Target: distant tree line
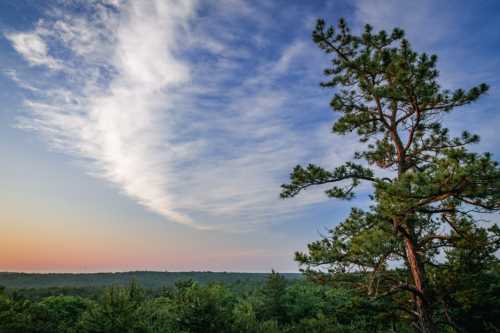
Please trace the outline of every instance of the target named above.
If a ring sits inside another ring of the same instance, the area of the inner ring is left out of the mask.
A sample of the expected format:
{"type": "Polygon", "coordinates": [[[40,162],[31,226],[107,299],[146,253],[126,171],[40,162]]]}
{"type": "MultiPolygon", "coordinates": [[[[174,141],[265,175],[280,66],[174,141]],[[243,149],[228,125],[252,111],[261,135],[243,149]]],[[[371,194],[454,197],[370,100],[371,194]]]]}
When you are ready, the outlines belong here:
{"type": "MultiPolygon", "coordinates": [[[[201,284],[205,284],[213,282],[219,282],[227,284],[240,283],[261,283],[266,280],[268,273],[213,272],[209,271],[176,272],[162,271],[129,271],[131,272],[99,273],[29,273],[7,272],[0,272],[0,284],[9,288],[43,290],[47,292],[49,288],[58,289],[62,287],[73,288],[81,288],[82,292],[86,289],[92,289],[96,287],[105,287],[113,285],[120,285],[125,286],[132,280],[136,280],[142,287],[156,289],[165,286],[173,286],[178,280],[192,280],[201,284]]],[[[286,273],[282,275],[288,279],[299,279],[303,277],[300,273],[286,273]]]]}

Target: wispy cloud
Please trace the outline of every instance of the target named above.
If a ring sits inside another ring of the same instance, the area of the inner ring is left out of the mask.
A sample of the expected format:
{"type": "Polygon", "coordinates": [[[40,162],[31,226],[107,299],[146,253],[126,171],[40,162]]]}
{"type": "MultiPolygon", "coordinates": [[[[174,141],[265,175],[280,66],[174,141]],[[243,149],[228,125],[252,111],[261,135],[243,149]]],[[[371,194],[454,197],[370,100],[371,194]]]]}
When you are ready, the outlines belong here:
{"type": "Polygon", "coordinates": [[[16,50],[33,63],[46,65],[53,69],[57,67],[66,69],[73,84],[69,86],[56,82],[52,88],[37,101],[26,101],[33,112],[33,117],[22,121],[21,126],[32,128],[44,134],[52,145],[83,158],[92,164],[91,172],[114,183],[128,195],[146,207],[178,223],[194,224],[189,218],[175,210],[172,200],[167,190],[169,160],[175,157],[167,151],[173,149],[164,143],[170,132],[168,125],[156,126],[161,118],[157,115],[163,106],[169,104],[170,89],[189,81],[189,68],[174,56],[180,30],[193,12],[193,3],[186,1],[180,2],[170,8],[168,3],[161,1],[132,2],[121,13],[98,4],[93,9],[95,14],[90,22],[66,13],[49,23],[44,23],[31,33],[13,33],[9,35],[16,50]],[[74,54],[69,60],[56,60],[47,56],[47,46],[42,37],[55,39],[54,45],[59,44],[74,54]],[[36,46],[28,48],[19,48],[17,41],[26,39],[36,46]],[[79,74],[71,67],[76,61],[83,73],[79,74]],[[103,49],[111,52],[106,59],[98,54],[103,49]],[[113,33],[112,38],[104,36],[103,32],[113,33]],[[76,22],[77,31],[71,22],[76,22]]]}
{"type": "Polygon", "coordinates": [[[32,65],[44,65],[53,70],[58,69],[61,67],[59,62],[48,54],[48,50],[47,46],[45,42],[38,34],[34,33],[9,33],[5,35],[12,43],[14,49],[18,52],[32,65]]]}
{"type": "MultiPolygon", "coordinates": [[[[313,1],[215,0],[56,0],[34,3],[27,1],[5,1],[2,6],[0,49],[3,67],[0,71],[20,88],[0,79],[4,91],[2,119],[30,132],[6,130],[3,148],[12,153],[5,159],[6,190],[33,187],[35,195],[14,194],[5,218],[23,222],[20,231],[35,234],[49,230],[51,240],[71,250],[93,269],[165,268],[176,269],[265,270],[271,267],[296,270],[289,253],[301,248],[348,215],[350,206],[367,207],[371,204],[365,193],[372,188],[359,188],[358,198],[346,203],[328,199],[320,188],[312,188],[293,200],[279,200],[280,187],[296,164],[314,163],[331,169],[352,158],[353,152],[362,148],[355,135],[341,137],[330,134],[333,121],[338,115],[327,106],[334,91],[318,87],[330,59],[311,42],[311,32],[318,16],[332,23],[343,15],[357,32],[368,22],[378,28],[402,27],[416,50],[437,53],[444,87],[465,87],[484,81],[493,86],[488,95],[468,109],[451,114],[449,125],[456,131],[467,129],[482,136],[482,143],[474,149],[499,153],[496,127],[500,125],[498,114],[499,32],[495,15],[500,6],[491,1],[478,6],[472,2],[365,0],[313,1]],[[46,140],[50,151],[42,153],[32,139],[33,133],[46,140]],[[66,165],[69,159],[81,167],[82,179],[78,179],[78,171],[66,165]],[[108,185],[125,196],[119,200],[110,195],[108,185]],[[89,248],[100,256],[95,264],[89,256],[89,248]],[[16,108],[22,93],[27,107],[16,108]],[[66,179],[56,181],[47,175],[59,174],[66,179]],[[84,173],[100,178],[90,183],[84,173]],[[142,222],[165,220],[165,225],[142,222]],[[124,223],[118,234],[115,223],[124,223]]],[[[37,248],[32,257],[40,260],[37,248]]]]}
{"type": "Polygon", "coordinates": [[[250,2],[224,1],[209,6],[191,1],[146,1],[111,2],[96,1],[86,4],[89,14],[82,15],[65,8],[50,11],[50,18],[40,21],[34,31],[9,34],[15,50],[32,63],[35,52],[39,56],[38,64],[63,73],[63,78],[49,78],[50,84],[26,101],[32,113],[21,120],[19,126],[41,132],[52,146],[84,160],[92,174],[111,182],[135,201],[172,221],[202,229],[247,230],[259,224],[277,221],[298,213],[308,204],[321,202],[326,199],[321,191],[307,193],[301,200],[281,201],[278,196],[280,185],[295,164],[307,161],[341,162],[352,149],[350,145],[334,146],[320,137],[328,135],[328,129],[312,119],[325,112],[315,105],[326,105],[326,95],[319,92],[317,84],[322,62],[310,41],[295,36],[272,50],[267,49],[266,30],[270,26],[250,2]],[[40,42],[37,52],[16,48],[15,40],[25,35],[40,42]],[[247,21],[248,27],[238,26],[247,21]]]}
{"type": "MultiPolygon", "coordinates": [[[[312,45],[303,22],[315,16],[297,7],[284,14],[268,3],[237,0],[221,0],[212,3],[174,0],[114,1],[77,1],[79,10],[74,10],[74,2],[50,9],[31,31],[9,32],[6,36],[14,48],[30,65],[48,69],[45,77],[24,77],[19,73],[8,70],[7,75],[31,93],[25,102],[32,112],[19,121],[19,126],[40,132],[52,146],[83,161],[91,173],[110,182],[135,201],[171,221],[203,229],[246,230],[301,214],[305,206],[326,201],[322,191],[309,191],[299,200],[282,201],[278,197],[279,187],[295,164],[311,161],[331,168],[350,158],[360,145],[353,137],[336,138],[329,135],[333,114],[328,114],[328,91],[320,91],[317,84],[328,59],[312,45]],[[282,28],[272,24],[273,11],[280,14],[282,28]],[[301,23],[297,31],[292,30],[298,19],[301,23]]],[[[411,2],[358,0],[354,3],[353,22],[358,29],[366,22],[387,30],[397,25],[405,28],[418,50],[454,52],[452,48],[441,48],[442,41],[457,31],[455,13],[442,10],[442,16],[430,15],[438,8],[430,0],[415,5],[411,2]]],[[[448,67],[444,71],[446,86],[452,87],[465,80],[448,67]]]]}

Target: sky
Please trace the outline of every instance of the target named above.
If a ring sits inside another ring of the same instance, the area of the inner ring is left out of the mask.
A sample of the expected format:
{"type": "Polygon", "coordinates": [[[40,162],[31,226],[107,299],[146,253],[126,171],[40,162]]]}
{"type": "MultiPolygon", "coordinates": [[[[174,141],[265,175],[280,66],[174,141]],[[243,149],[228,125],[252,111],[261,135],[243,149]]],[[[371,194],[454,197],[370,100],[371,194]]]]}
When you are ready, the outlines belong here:
{"type": "Polygon", "coordinates": [[[283,272],[298,271],[292,255],[342,220],[353,206],[368,206],[365,194],[349,202],[328,200],[321,189],[309,191],[291,200],[279,200],[280,187],[296,164],[313,162],[330,169],[350,159],[360,145],[353,136],[335,137],[329,131],[336,116],[327,105],[334,92],[318,87],[330,59],[311,42],[311,32],[318,17],[333,23],[343,16],[355,32],[368,22],[378,29],[403,28],[415,50],[437,54],[443,88],[467,88],[485,81],[492,87],[484,99],[449,116],[446,120],[453,133],[467,130],[480,134],[482,140],[473,150],[491,152],[496,159],[500,152],[496,131],[500,126],[497,106],[500,101],[500,25],[500,1],[488,0],[478,2],[462,1],[332,0],[328,1],[192,0],[4,0],[0,2],[0,198],[0,271],[55,272],[82,272],[138,270],[267,272],[273,269],[283,272]]]}

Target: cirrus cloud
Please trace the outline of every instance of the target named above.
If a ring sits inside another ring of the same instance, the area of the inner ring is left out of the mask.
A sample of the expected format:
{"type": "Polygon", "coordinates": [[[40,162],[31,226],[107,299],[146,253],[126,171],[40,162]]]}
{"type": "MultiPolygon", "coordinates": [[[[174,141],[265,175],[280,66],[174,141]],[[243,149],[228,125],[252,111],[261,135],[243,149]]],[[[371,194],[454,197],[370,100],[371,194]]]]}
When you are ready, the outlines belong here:
{"type": "MultiPolygon", "coordinates": [[[[298,112],[324,101],[325,95],[318,94],[316,80],[322,61],[299,61],[307,58],[318,59],[309,41],[294,36],[277,52],[263,52],[266,27],[253,6],[245,1],[244,11],[232,0],[229,5],[222,1],[211,7],[192,1],[145,0],[112,2],[81,2],[85,8],[84,13],[71,11],[71,3],[50,12],[50,17],[40,21],[33,31],[8,34],[14,48],[30,63],[48,67],[43,89],[35,90],[35,96],[25,99],[31,113],[20,120],[18,126],[41,133],[52,147],[83,160],[90,173],[114,184],[124,193],[141,205],[171,221],[201,229],[248,230],[260,224],[281,220],[301,212],[304,206],[326,200],[321,192],[310,192],[300,201],[281,201],[278,196],[280,184],[286,180],[287,173],[295,164],[326,155],[339,162],[345,158],[315,133],[327,134],[324,126],[307,120],[315,111],[312,107],[308,113],[298,112]],[[257,24],[252,39],[243,38],[249,33],[235,23],[241,20],[257,24]],[[32,43],[30,47],[16,41],[27,39],[32,43]],[[63,79],[51,73],[57,69],[63,79]]],[[[37,86],[26,77],[23,85],[37,86]]]]}

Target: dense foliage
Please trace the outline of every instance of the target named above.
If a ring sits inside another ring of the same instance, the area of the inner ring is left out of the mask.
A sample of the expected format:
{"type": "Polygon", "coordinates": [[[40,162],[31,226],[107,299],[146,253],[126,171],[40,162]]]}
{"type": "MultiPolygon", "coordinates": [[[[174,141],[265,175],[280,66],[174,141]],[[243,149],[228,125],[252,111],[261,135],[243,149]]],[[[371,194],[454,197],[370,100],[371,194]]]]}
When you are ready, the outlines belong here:
{"type": "Polygon", "coordinates": [[[360,35],[352,34],[344,20],[340,20],[338,27],[326,26],[324,20],[319,20],[313,34],[313,41],[332,58],[330,67],[324,71],[328,79],[322,86],[335,89],[330,106],[339,114],[331,131],[342,136],[352,133],[358,136],[363,150],[353,154],[353,160],[330,170],[311,164],[306,167],[298,166],[292,171],[290,183],[282,185],[282,198],[292,197],[312,186],[331,184],[326,193],[329,197],[348,200],[354,197],[353,190],[363,182],[371,185],[371,206],[365,210],[354,208],[349,217],[322,239],[309,245],[308,252],[295,254],[306,273],[319,279],[336,278],[343,272],[364,272],[366,279],[351,286],[364,288],[368,297],[388,299],[398,310],[398,316],[410,315],[418,332],[442,332],[446,327],[461,332],[473,322],[452,319],[451,312],[459,313],[464,308],[458,308],[467,297],[456,293],[457,288],[470,288],[475,278],[468,273],[482,274],[499,261],[495,255],[500,247],[500,228],[494,223],[488,223],[487,218],[500,209],[500,169],[489,153],[481,154],[470,151],[469,146],[479,141],[479,136],[465,132],[455,137],[444,125],[447,114],[480,98],[489,89],[485,83],[467,90],[459,89],[452,91],[440,88],[436,56],[415,52],[401,30],[374,32],[368,24],[360,35]]]}
{"type": "MultiPolygon", "coordinates": [[[[412,332],[410,317],[398,315],[393,304],[384,299],[367,300],[359,290],[338,286],[321,285],[302,280],[290,280],[273,271],[262,284],[257,285],[250,282],[226,285],[218,283],[202,285],[191,280],[180,281],[173,287],[166,287],[154,290],[141,288],[134,280],[127,286],[116,286],[95,289],[92,297],[79,296],[78,289],[64,289],[69,294],[41,297],[28,297],[12,289],[0,289],[0,333],[36,333],[89,332],[95,333],[158,332],[229,333],[318,332],[412,332]]],[[[500,327],[500,301],[497,296],[500,292],[500,270],[496,269],[484,274],[471,274],[466,284],[449,291],[449,297],[455,304],[449,314],[451,318],[473,332],[496,332],[500,327]]],[[[345,274],[343,280],[347,285],[361,278],[355,274],[345,274]]]]}

